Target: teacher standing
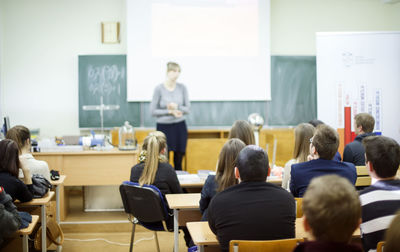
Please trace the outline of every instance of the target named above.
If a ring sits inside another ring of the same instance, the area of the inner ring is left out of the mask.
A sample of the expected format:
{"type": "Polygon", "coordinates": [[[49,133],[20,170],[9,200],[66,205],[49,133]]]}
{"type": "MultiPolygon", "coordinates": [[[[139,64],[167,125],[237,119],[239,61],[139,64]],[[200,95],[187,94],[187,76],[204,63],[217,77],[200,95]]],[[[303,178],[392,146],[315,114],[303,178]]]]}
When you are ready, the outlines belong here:
{"type": "Polygon", "coordinates": [[[190,107],[190,103],[186,87],[182,83],[176,83],[182,69],[177,63],[171,62],[167,62],[167,71],[165,83],[160,84],[155,88],[152,101],[150,107],[152,115],[157,118],[157,131],[163,132],[167,138],[168,151],[174,151],[174,166],[176,170],[182,170],[182,159],[185,154],[187,141],[187,127],[185,121],[185,115],[189,113],[190,107]]]}

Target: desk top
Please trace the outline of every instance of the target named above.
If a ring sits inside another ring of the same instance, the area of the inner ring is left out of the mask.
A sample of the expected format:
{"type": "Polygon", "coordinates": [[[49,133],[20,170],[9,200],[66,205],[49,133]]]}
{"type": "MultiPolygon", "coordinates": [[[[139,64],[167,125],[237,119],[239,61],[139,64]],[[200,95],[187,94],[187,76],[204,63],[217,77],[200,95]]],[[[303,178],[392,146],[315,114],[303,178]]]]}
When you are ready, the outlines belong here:
{"type": "Polygon", "coordinates": [[[22,235],[27,235],[31,234],[37,223],[39,219],[39,216],[37,215],[32,215],[32,221],[27,228],[21,229],[17,231],[17,234],[22,235]]]}
{"type": "Polygon", "coordinates": [[[113,148],[115,149],[102,151],[90,150],[81,151],[59,152],[35,152],[31,154],[34,156],[56,156],[65,155],[70,156],[83,155],[129,155],[138,154],[138,150],[132,150],[122,151],[117,148],[113,148]]]}
{"type": "Polygon", "coordinates": [[[166,198],[169,206],[172,209],[198,209],[199,207],[199,203],[201,195],[200,193],[185,193],[181,194],[166,194],[166,198]]]}
{"type": "Polygon", "coordinates": [[[17,201],[15,202],[17,206],[17,207],[24,206],[34,206],[45,205],[50,202],[50,201],[55,194],[55,192],[51,191],[49,191],[44,197],[40,198],[36,198],[28,202],[20,203],[22,202],[17,201]]]}
{"type": "MultiPolygon", "coordinates": [[[[202,221],[200,222],[189,222],[186,224],[194,243],[197,245],[219,245],[217,238],[210,228],[207,221],[202,221]]],[[[310,234],[305,231],[303,224],[303,218],[297,218],[296,221],[295,230],[296,234],[296,238],[305,238],[310,239],[310,234]]],[[[360,237],[360,229],[358,228],[353,234],[353,238],[357,238],[360,237]]]]}
{"type": "Polygon", "coordinates": [[[60,175],[60,176],[59,180],[52,180],[50,181],[53,186],[57,186],[63,184],[66,177],[66,175],[60,175]]]}

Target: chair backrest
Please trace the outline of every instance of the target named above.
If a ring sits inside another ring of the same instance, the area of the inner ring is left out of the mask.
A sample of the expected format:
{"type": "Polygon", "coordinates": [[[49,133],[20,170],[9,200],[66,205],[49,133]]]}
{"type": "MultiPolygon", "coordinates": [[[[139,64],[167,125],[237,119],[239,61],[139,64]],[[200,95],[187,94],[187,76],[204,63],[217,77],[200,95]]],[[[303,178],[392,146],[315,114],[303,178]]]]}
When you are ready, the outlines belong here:
{"type": "Polygon", "coordinates": [[[302,199],[304,198],[295,198],[296,202],[296,218],[300,218],[303,216],[302,203],[302,199]]]}
{"type": "Polygon", "coordinates": [[[265,241],[243,240],[230,240],[230,247],[229,252],[251,252],[255,251],[262,252],[292,252],[293,250],[299,243],[304,241],[304,239],[293,238],[293,239],[270,240],[265,241]]]}
{"type": "Polygon", "coordinates": [[[367,186],[371,185],[371,178],[368,173],[366,166],[356,166],[357,176],[357,178],[355,186],[367,186]]]}
{"type": "Polygon", "coordinates": [[[164,203],[163,197],[161,193],[156,186],[149,185],[145,185],[141,186],[137,183],[126,181],[121,184],[119,188],[125,212],[132,215],[136,218],[141,222],[158,222],[167,219],[168,213],[164,203]]]}
{"type": "Polygon", "coordinates": [[[378,241],[377,248],[377,252],[383,252],[384,250],[385,241],[380,241],[379,243],[378,241]]]}

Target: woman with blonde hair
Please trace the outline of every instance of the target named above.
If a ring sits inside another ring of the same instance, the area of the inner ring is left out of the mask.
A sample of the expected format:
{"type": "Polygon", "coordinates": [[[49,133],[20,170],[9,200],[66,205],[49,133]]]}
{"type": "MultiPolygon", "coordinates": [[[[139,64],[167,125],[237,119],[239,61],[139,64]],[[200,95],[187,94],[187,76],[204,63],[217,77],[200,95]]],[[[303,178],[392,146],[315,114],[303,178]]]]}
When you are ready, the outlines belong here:
{"type": "Polygon", "coordinates": [[[150,110],[153,116],[156,117],[156,130],[163,132],[166,136],[168,143],[168,150],[173,151],[174,167],[177,170],[182,170],[182,160],[186,150],[188,132],[185,120],[185,115],[189,113],[190,109],[190,103],[187,89],[185,85],[177,82],[177,80],[181,72],[181,68],[176,62],[167,62],[167,72],[166,79],[163,83],[156,86],[150,106],[150,110]]]}
{"type": "Polygon", "coordinates": [[[203,215],[202,220],[207,220],[207,212],[208,206],[211,200],[216,193],[220,192],[233,185],[237,184],[237,181],[234,175],[235,160],[241,150],[246,146],[244,142],[237,138],[234,138],[227,141],[224,145],[220,153],[217,168],[216,175],[209,175],[206,180],[201,192],[200,209],[203,215]]]}
{"type": "Polygon", "coordinates": [[[155,186],[160,190],[163,195],[174,193],[183,193],[175,171],[173,167],[169,164],[165,155],[167,146],[166,141],[166,136],[161,131],[156,131],[150,133],[145,139],[139,158],[139,163],[134,166],[131,171],[130,181],[139,183],[141,185],[146,184],[155,186]]]}
{"type": "Polygon", "coordinates": [[[247,121],[241,120],[237,120],[233,124],[228,137],[229,139],[233,138],[237,138],[241,140],[247,145],[253,145],[255,144],[255,140],[254,133],[252,127],[247,121]]]}
{"type": "Polygon", "coordinates": [[[295,139],[295,143],[293,155],[293,159],[289,160],[285,165],[284,169],[284,173],[282,181],[282,187],[289,190],[291,175],[290,177],[291,169],[291,165],[294,164],[308,161],[307,158],[310,152],[310,138],[312,138],[315,130],[314,126],[308,123],[301,123],[296,127],[294,131],[295,139]]]}
{"type": "MultiPolygon", "coordinates": [[[[46,179],[50,181],[50,173],[49,168],[47,162],[35,159],[31,153],[31,135],[29,130],[27,127],[19,125],[12,127],[7,133],[5,138],[10,139],[17,143],[19,152],[20,158],[26,160],[26,164],[31,174],[39,174],[46,178],[46,179]]],[[[18,177],[22,178],[23,174],[20,172],[18,177]]]]}

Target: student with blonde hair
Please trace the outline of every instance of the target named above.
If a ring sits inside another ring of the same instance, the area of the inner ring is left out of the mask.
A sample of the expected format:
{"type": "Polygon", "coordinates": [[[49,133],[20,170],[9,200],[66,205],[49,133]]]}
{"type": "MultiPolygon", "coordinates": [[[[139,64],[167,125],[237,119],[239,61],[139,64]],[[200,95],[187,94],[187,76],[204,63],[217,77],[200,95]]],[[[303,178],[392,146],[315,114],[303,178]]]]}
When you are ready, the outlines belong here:
{"type": "Polygon", "coordinates": [[[313,179],[309,185],[303,199],[302,205],[303,213],[304,229],[310,233],[312,237],[311,241],[304,242],[296,247],[294,252],[311,252],[318,251],[331,252],[335,251],[352,252],[362,252],[362,247],[350,243],[354,231],[359,227],[361,220],[361,206],[357,191],[353,185],[345,178],[335,175],[325,175],[313,179]]]}
{"type": "MultiPolygon", "coordinates": [[[[10,139],[17,143],[19,151],[20,158],[26,160],[26,164],[29,169],[31,174],[37,174],[41,175],[50,181],[50,173],[49,168],[47,162],[35,159],[31,153],[31,135],[29,130],[27,127],[19,125],[12,127],[7,133],[5,138],[10,139]]],[[[23,172],[19,172],[19,177],[23,177],[23,172]]]]}
{"type": "Polygon", "coordinates": [[[253,145],[255,144],[255,140],[254,133],[252,127],[247,121],[242,120],[239,120],[235,121],[230,130],[228,138],[230,139],[233,138],[238,138],[243,141],[246,145],[253,145]]]}
{"type": "Polygon", "coordinates": [[[216,175],[209,175],[206,180],[201,192],[200,206],[200,210],[203,215],[202,220],[207,220],[207,209],[210,202],[217,192],[220,192],[231,186],[237,184],[237,180],[234,174],[235,161],[239,153],[246,145],[241,140],[237,138],[233,138],[228,140],[224,145],[219,155],[219,162],[218,160],[216,175]]]}
{"type": "Polygon", "coordinates": [[[173,193],[182,193],[182,191],[175,171],[165,156],[167,147],[165,134],[159,131],[155,131],[150,133],[145,139],[139,158],[139,163],[134,166],[131,171],[130,181],[139,183],[141,185],[145,184],[156,186],[161,191],[163,195],[173,193]]]}
{"type": "Polygon", "coordinates": [[[400,250],[400,211],[398,211],[395,218],[394,218],[385,234],[385,242],[384,251],[387,252],[399,252],[400,250]]]}
{"type": "Polygon", "coordinates": [[[291,168],[292,164],[294,164],[308,161],[307,156],[308,158],[309,152],[309,140],[314,134],[315,129],[314,126],[308,123],[301,123],[295,128],[294,132],[295,138],[295,142],[293,155],[293,159],[289,160],[285,165],[282,183],[282,187],[289,190],[291,175],[290,177],[291,168]]]}

